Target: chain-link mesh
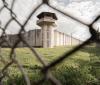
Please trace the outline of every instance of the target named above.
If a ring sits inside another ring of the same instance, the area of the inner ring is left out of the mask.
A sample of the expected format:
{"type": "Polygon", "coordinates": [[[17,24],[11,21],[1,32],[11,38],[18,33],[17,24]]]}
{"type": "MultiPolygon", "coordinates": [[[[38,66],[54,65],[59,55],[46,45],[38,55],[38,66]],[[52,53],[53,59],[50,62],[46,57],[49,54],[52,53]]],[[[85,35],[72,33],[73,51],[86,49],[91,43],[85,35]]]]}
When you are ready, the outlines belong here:
{"type": "MultiPolygon", "coordinates": [[[[10,56],[8,57],[10,57],[10,61],[7,62],[2,56],[0,52],[0,55],[1,61],[4,65],[4,66],[0,71],[0,85],[4,85],[3,84],[2,82],[5,77],[9,78],[11,80],[11,84],[13,85],[17,85],[16,84],[13,79],[9,74],[8,72],[9,68],[12,64],[16,64],[19,69],[21,72],[23,76],[26,83],[26,85],[31,85],[30,80],[25,71],[24,70],[23,66],[20,64],[16,57],[16,52],[15,50],[17,46],[20,42],[22,42],[27,45],[27,46],[33,53],[39,61],[43,66],[40,70],[41,70],[42,74],[44,75],[42,79],[38,81],[34,81],[33,79],[35,85],[41,84],[40,85],[44,82],[46,81],[44,80],[48,80],[54,85],[62,85],[59,80],[58,80],[54,77],[50,71],[51,68],[56,66],[57,64],[61,63],[64,59],[73,54],[80,49],[86,45],[91,43],[91,41],[95,42],[99,42],[99,39],[97,37],[97,32],[94,30],[93,25],[100,17],[100,16],[96,16],[98,17],[90,24],[87,24],[79,20],[68,14],[61,11],[62,10],[57,9],[54,7],[50,5],[48,0],[43,0],[41,4],[37,6],[34,10],[32,10],[30,14],[24,22],[22,25],[18,19],[17,21],[17,16],[13,11],[14,6],[16,2],[16,0],[12,0],[11,5],[11,7],[9,7],[8,2],[7,4],[6,0],[2,0],[3,5],[0,9],[0,13],[2,13],[3,10],[6,9],[9,11],[10,15],[10,19],[9,19],[4,27],[0,26],[0,28],[2,31],[2,33],[0,39],[0,47],[1,47],[0,49],[2,48],[2,44],[5,43],[11,48],[10,56]],[[89,30],[91,34],[91,37],[83,43],[82,44],[78,46],[61,56],[57,59],[49,64],[46,63],[40,53],[37,52],[34,47],[30,46],[30,45],[25,39],[25,37],[21,34],[25,32],[25,28],[28,22],[32,16],[37,11],[39,7],[43,5],[44,4],[45,4],[52,8],[53,9],[65,15],[66,16],[67,16],[78,22],[87,26],[88,28],[89,26],[89,30]],[[20,27],[21,28],[18,34],[18,41],[17,39],[13,46],[8,42],[7,35],[5,31],[6,31],[8,26],[9,26],[12,21],[13,23],[13,21],[17,23],[20,27]]],[[[1,25],[3,23],[1,22],[0,22],[1,25]]],[[[1,50],[0,51],[1,53],[1,50]]]]}

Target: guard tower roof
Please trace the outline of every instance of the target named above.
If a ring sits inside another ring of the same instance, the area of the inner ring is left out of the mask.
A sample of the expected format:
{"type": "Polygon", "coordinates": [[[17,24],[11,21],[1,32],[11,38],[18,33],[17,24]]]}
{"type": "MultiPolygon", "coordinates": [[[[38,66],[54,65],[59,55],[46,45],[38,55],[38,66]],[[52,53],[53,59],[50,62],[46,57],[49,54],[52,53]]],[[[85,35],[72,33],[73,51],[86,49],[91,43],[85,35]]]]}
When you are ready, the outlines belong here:
{"type": "Polygon", "coordinates": [[[43,12],[41,13],[37,16],[39,19],[40,19],[46,16],[51,17],[56,20],[57,20],[57,17],[55,13],[47,12],[43,12]]]}

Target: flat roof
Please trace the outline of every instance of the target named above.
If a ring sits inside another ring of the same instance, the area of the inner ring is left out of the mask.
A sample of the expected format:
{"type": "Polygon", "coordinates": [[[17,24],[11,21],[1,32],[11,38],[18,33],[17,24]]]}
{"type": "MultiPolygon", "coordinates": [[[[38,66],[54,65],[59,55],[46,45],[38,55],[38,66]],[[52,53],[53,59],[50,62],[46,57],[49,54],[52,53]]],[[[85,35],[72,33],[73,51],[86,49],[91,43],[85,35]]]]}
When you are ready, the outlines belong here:
{"type": "Polygon", "coordinates": [[[37,17],[40,19],[44,17],[45,16],[51,17],[56,20],[57,20],[57,17],[55,13],[47,12],[44,12],[40,13],[37,17]]]}

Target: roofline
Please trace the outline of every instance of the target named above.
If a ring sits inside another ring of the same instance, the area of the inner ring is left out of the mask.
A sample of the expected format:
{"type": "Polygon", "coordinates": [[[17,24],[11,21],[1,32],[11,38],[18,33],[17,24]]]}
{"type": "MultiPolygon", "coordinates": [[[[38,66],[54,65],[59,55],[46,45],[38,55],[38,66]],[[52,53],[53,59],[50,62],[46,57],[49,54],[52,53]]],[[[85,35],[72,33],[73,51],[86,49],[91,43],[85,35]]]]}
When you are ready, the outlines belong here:
{"type": "Polygon", "coordinates": [[[55,19],[58,20],[58,19],[55,13],[49,12],[41,12],[38,16],[37,14],[37,18],[39,18],[41,14],[48,13],[54,14],[55,15],[55,19]]]}

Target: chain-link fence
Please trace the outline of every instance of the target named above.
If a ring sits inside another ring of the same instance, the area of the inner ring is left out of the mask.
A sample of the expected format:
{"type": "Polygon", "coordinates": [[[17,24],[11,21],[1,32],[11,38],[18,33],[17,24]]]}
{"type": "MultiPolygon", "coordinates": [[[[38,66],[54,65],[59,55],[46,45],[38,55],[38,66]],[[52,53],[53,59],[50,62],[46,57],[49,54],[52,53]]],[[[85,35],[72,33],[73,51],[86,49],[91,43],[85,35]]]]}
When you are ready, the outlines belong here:
{"type": "MultiPolygon", "coordinates": [[[[0,12],[1,14],[4,9],[5,9],[9,11],[10,15],[10,19],[9,19],[4,27],[0,26],[0,28],[2,31],[2,33],[0,39],[0,46],[2,49],[2,44],[5,43],[9,44],[8,45],[11,49],[10,56],[9,54],[10,60],[9,62],[6,62],[4,58],[3,58],[1,54],[0,55],[1,61],[4,65],[4,66],[0,71],[0,85],[4,84],[2,82],[5,77],[9,77],[7,78],[11,79],[11,83],[12,85],[16,85],[16,84],[9,74],[8,71],[9,67],[13,64],[16,64],[19,69],[21,72],[23,76],[26,83],[26,85],[31,85],[30,80],[27,75],[26,72],[25,72],[23,67],[16,58],[16,52],[15,50],[17,46],[20,42],[22,42],[27,45],[27,46],[33,53],[39,61],[39,62],[44,66],[40,69],[43,75],[43,78],[40,80],[36,82],[33,80],[35,85],[41,84],[40,85],[46,80],[48,80],[54,85],[62,85],[59,80],[58,80],[54,77],[50,71],[51,68],[56,66],[56,65],[60,63],[69,56],[73,54],[86,45],[90,44],[92,42],[90,41],[95,42],[99,42],[99,39],[97,37],[97,32],[94,30],[93,25],[100,17],[100,16],[96,16],[98,17],[90,24],[87,24],[83,22],[80,20],[79,20],[68,14],[63,12],[60,10],[50,5],[49,0],[42,0],[42,3],[39,5],[33,10],[31,12],[27,18],[22,25],[18,19],[17,21],[17,16],[13,11],[14,6],[16,2],[16,0],[12,0],[11,5],[11,7],[9,7],[8,2],[7,4],[6,0],[1,0],[3,4],[4,5],[0,8],[0,12]],[[30,46],[26,40],[25,39],[23,35],[22,37],[22,33],[26,32],[25,31],[25,28],[30,19],[38,9],[41,5],[46,4],[47,5],[53,9],[61,13],[66,16],[71,18],[71,19],[75,20],[80,23],[85,25],[90,28],[89,29],[89,30],[91,34],[91,37],[83,43],[80,45],[76,47],[68,52],[67,52],[54,61],[49,64],[46,63],[41,55],[42,54],[40,54],[36,51],[34,47],[30,46]],[[11,43],[9,43],[6,36],[7,36],[6,32],[5,32],[12,21],[16,22],[20,27],[21,28],[18,34],[18,41],[17,39],[15,43],[12,47],[11,43]]],[[[0,25],[2,23],[1,21],[0,25]]]]}

